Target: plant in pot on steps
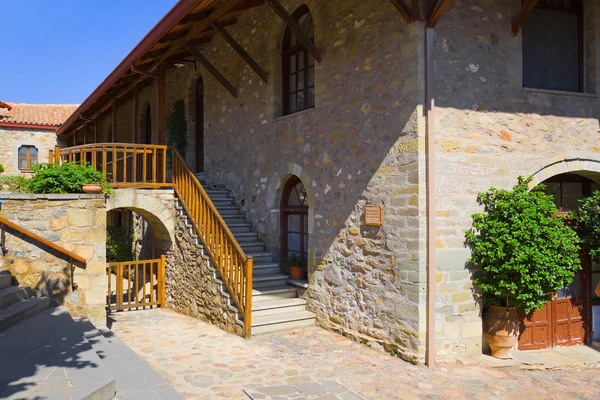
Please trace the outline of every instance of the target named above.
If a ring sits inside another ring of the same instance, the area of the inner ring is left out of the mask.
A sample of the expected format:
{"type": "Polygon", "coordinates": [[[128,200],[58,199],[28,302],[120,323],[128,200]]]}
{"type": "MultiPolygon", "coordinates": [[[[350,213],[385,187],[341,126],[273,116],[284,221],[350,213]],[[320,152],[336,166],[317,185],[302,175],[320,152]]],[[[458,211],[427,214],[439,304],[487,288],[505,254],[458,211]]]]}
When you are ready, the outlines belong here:
{"type": "Polygon", "coordinates": [[[529,190],[532,178],[518,177],[518,183],[510,190],[491,188],[486,192],[478,193],[477,202],[484,207],[484,212],[472,215],[472,229],[466,233],[466,242],[473,252],[469,261],[475,269],[474,282],[479,289],[483,300],[484,310],[483,332],[485,340],[490,346],[493,356],[499,358],[510,358],[510,353],[518,339],[520,321],[518,315],[519,308],[527,315],[540,308],[552,298],[554,292],[571,284],[577,271],[581,268],[579,253],[579,239],[575,231],[564,223],[564,216],[556,216],[557,210],[552,197],[544,192],[544,185],[539,185],[529,190]]]}
{"type": "Polygon", "coordinates": [[[301,280],[306,277],[307,261],[305,257],[293,254],[285,258],[282,262],[282,268],[284,273],[288,273],[293,280],[301,280]]]}

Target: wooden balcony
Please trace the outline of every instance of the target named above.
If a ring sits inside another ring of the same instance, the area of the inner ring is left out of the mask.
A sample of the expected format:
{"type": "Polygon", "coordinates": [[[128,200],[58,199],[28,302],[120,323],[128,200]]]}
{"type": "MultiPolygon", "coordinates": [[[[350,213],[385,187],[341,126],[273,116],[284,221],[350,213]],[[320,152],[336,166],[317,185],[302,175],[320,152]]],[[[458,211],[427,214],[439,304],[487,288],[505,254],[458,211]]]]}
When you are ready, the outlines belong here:
{"type": "Polygon", "coordinates": [[[121,143],[94,143],[96,144],[83,145],[61,149],[57,147],[54,151],[50,152],[50,160],[56,162],[67,162],[88,163],[96,169],[104,174],[111,187],[118,188],[134,187],[139,188],[152,188],[171,187],[167,166],[167,155],[171,150],[164,145],[129,144],[121,143]]]}

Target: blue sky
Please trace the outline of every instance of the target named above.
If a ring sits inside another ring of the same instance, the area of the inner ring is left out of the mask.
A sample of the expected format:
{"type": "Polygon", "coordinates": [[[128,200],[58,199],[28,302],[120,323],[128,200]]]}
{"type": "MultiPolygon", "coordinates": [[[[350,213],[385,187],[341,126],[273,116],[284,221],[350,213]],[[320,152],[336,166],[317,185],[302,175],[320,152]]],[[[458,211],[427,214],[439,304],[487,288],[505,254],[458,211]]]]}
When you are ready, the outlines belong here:
{"type": "Polygon", "coordinates": [[[2,20],[0,24],[3,38],[0,53],[0,100],[30,103],[82,103],[144,36],[168,11],[177,0],[15,0],[2,2],[2,20]]]}

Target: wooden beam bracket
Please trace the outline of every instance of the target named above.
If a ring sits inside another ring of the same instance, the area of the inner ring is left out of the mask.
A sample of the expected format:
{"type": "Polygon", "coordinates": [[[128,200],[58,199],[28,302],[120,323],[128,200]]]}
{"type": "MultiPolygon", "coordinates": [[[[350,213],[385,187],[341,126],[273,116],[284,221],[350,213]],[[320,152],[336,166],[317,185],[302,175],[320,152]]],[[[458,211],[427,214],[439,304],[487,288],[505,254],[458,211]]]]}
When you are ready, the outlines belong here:
{"type": "Polygon", "coordinates": [[[149,72],[141,70],[137,68],[132,64],[131,67],[131,71],[135,73],[139,74],[155,79],[156,79],[159,77],[155,74],[153,74],[149,72]]]}
{"type": "Polygon", "coordinates": [[[428,16],[426,26],[428,28],[435,28],[438,22],[450,4],[450,0],[434,0],[434,6],[428,16]]]}
{"type": "Polygon", "coordinates": [[[278,0],[264,0],[273,10],[293,33],[297,36],[301,43],[305,46],[307,50],[315,59],[318,63],[322,61],[322,52],[317,48],[315,44],[302,29],[297,22],[285,9],[279,2],[278,0]]]}
{"type": "Polygon", "coordinates": [[[258,64],[243,48],[227,31],[218,21],[212,21],[211,25],[223,38],[232,48],[265,83],[269,82],[268,81],[268,75],[258,64]]]}
{"type": "Polygon", "coordinates": [[[199,62],[207,69],[216,80],[220,82],[222,86],[232,94],[232,96],[237,97],[237,90],[217,69],[211,64],[209,60],[204,57],[196,47],[187,43],[183,42],[182,44],[194,57],[199,62]]]}
{"type": "Polygon", "coordinates": [[[519,13],[512,23],[512,32],[513,36],[516,36],[526,21],[537,4],[540,0],[525,0],[522,5],[520,9],[519,13]]]}

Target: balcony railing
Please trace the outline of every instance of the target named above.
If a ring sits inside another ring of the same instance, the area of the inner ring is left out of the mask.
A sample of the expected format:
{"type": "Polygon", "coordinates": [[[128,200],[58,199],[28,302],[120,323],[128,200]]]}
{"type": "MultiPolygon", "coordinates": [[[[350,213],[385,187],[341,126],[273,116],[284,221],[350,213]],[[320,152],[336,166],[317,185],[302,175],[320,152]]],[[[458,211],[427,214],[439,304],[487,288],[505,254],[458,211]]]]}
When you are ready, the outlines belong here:
{"type": "Polygon", "coordinates": [[[167,168],[167,155],[169,148],[163,145],[129,144],[117,143],[95,143],[97,144],[82,145],[63,149],[57,148],[49,153],[51,162],[61,161],[66,162],[89,163],[96,169],[102,172],[111,186],[116,188],[123,187],[155,188],[171,186],[168,181],[167,168]]]}

